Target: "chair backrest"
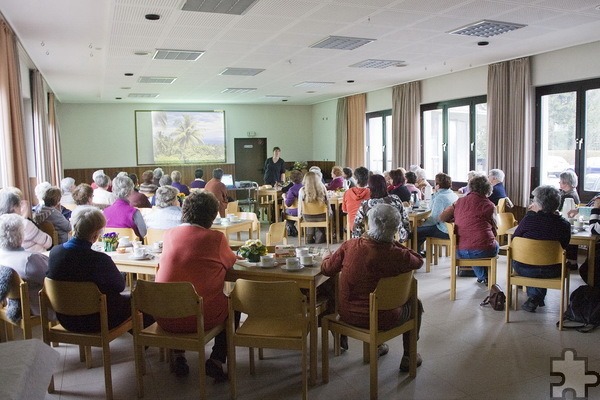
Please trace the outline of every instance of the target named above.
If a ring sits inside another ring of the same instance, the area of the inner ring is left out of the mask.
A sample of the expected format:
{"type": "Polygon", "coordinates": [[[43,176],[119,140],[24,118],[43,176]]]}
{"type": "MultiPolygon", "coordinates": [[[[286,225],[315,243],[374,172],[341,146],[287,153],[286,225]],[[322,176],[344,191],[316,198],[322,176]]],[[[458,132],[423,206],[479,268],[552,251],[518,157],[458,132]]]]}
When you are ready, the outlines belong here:
{"type": "Polygon", "coordinates": [[[302,213],[308,215],[315,215],[324,214],[328,215],[329,211],[329,207],[327,203],[319,202],[309,202],[303,201],[302,206],[302,213]]]}
{"type": "Polygon", "coordinates": [[[150,245],[156,242],[163,241],[164,234],[168,230],[166,229],[147,228],[147,233],[145,238],[146,240],[146,244],[150,245]]]}
{"type": "Polygon", "coordinates": [[[38,228],[42,231],[49,235],[52,239],[52,245],[54,246],[59,244],[58,233],[52,223],[46,220],[38,224],[38,228]]]}
{"type": "Polygon", "coordinates": [[[227,203],[226,212],[228,214],[233,213],[237,213],[239,210],[239,201],[236,200],[236,201],[229,202],[227,203]]]}
{"type": "Polygon", "coordinates": [[[233,214],[236,214],[240,219],[247,220],[252,220],[253,222],[252,227],[252,231],[260,232],[260,223],[257,214],[253,212],[237,212],[233,214]]]}
{"type": "Polygon", "coordinates": [[[121,228],[109,227],[105,227],[104,229],[104,233],[107,233],[114,232],[118,234],[119,238],[126,236],[131,240],[135,240],[139,239],[132,228],[121,228]]]}
{"type": "Polygon", "coordinates": [[[190,282],[172,282],[162,283],[140,280],[139,279],[132,293],[133,311],[140,311],[156,318],[182,318],[192,316],[202,316],[203,300],[197,293],[190,282]]]}
{"type": "Polygon", "coordinates": [[[506,231],[511,228],[512,228],[518,224],[513,214],[509,212],[503,212],[498,214],[498,221],[497,234],[498,236],[507,234],[506,231]]]}
{"type": "MultiPolygon", "coordinates": [[[[91,282],[79,282],[59,281],[48,278],[45,278],[43,288],[41,292],[48,300],[50,308],[58,313],[73,316],[79,316],[93,314],[101,312],[102,308],[102,303],[106,304],[105,295],[100,292],[95,284],[91,282]]],[[[44,309],[41,313],[44,314],[44,309]]]]}
{"type": "Polygon", "coordinates": [[[450,241],[451,250],[454,251],[456,247],[456,241],[455,224],[450,222],[446,222],[445,224],[447,228],[450,241]]]}
{"type": "Polygon", "coordinates": [[[403,305],[410,299],[411,293],[411,286],[414,274],[414,271],[410,271],[393,277],[381,278],[374,293],[377,297],[379,310],[388,310],[395,309],[403,305]]]}
{"type": "Polygon", "coordinates": [[[273,245],[277,243],[283,242],[284,244],[287,242],[286,237],[286,221],[274,223],[269,226],[269,230],[266,236],[266,245],[268,246],[273,245]]]}
{"type": "Polygon", "coordinates": [[[521,237],[513,237],[508,250],[509,259],[520,262],[525,264],[541,266],[557,264],[563,263],[565,258],[565,251],[561,246],[559,241],[529,239],[521,237]]]}
{"type": "Polygon", "coordinates": [[[292,281],[277,281],[273,282],[257,281],[238,279],[235,284],[234,288],[230,295],[230,299],[233,309],[251,316],[268,317],[288,316],[302,314],[306,308],[306,298],[301,292],[297,283],[292,281]]]}
{"type": "Polygon", "coordinates": [[[498,200],[497,208],[497,212],[500,213],[504,213],[506,208],[506,198],[502,198],[498,200]]]}

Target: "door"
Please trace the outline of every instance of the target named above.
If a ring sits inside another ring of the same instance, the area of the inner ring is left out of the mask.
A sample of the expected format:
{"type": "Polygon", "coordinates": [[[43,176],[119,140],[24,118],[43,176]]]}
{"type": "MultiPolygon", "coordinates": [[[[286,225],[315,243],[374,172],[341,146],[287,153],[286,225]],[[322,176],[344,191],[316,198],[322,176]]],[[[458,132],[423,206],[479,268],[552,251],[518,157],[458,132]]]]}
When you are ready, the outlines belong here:
{"type": "Polygon", "coordinates": [[[251,181],[256,182],[261,186],[263,183],[263,169],[265,161],[267,157],[267,150],[266,148],[267,142],[266,138],[234,138],[235,164],[235,181],[251,181]]]}

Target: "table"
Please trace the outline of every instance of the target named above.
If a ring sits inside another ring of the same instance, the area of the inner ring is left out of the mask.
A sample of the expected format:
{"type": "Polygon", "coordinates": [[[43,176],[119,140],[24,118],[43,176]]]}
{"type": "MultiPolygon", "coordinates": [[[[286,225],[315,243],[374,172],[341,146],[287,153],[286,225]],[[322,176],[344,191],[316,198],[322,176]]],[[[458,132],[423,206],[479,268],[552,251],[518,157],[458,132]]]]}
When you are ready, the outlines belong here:
{"type": "Polygon", "coordinates": [[[277,267],[268,269],[248,266],[245,261],[238,261],[233,268],[227,271],[225,280],[232,282],[238,279],[246,279],[264,281],[296,281],[301,289],[308,289],[309,293],[308,300],[308,306],[310,321],[310,382],[312,386],[316,383],[317,375],[317,364],[318,332],[317,319],[315,307],[317,297],[316,288],[330,278],[321,274],[320,263],[316,263],[313,267],[306,267],[299,271],[289,272],[277,267]]]}
{"type": "Polygon", "coordinates": [[[340,219],[340,211],[342,206],[343,200],[343,194],[339,195],[336,193],[328,197],[329,203],[333,208],[334,218],[335,224],[334,231],[336,234],[336,238],[338,238],[337,242],[343,242],[343,237],[337,237],[343,235],[339,235],[344,223],[344,218],[340,219]]]}
{"type": "Polygon", "coordinates": [[[143,274],[148,275],[156,275],[159,266],[160,256],[159,254],[152,254],[153,258],[140,260],[136,259],[132,259],[132,252],[127,252],[122,254],[117,252],[107,252],[106,254],[110,256],[120,272],[143,274]]]}
{"type": "MultiPolygon", "coordinates": [[[[590,230],[583,230],[583,231],[571,234],[571,239],[569,244],[574,245],[582,245],[587,247],[588,251],[588,278],[587,282],[589,286],[594,286],[595,258],[595,250],[596,244],[600,236],[592,234],[590,230]]],[[[507,230],[507,232],[509,239],[509,244],[512,237],[517,227],[514,227],[507,230]]]]}
{"type": "Polygon", "coordinates": [[[410,222],[412,234],[411,247],[414,251],[418,251],[417,242],[417,228],[422,222],[431,212],[431,210],[426,210],[416,209],[418,210],[408,209],[408,215],[410,222]]]}
{"type": "Polygon", "coordinates": [[[253,220],[241,220],[235,222],[229,223],[213,224],[210,229],[219,231],[223,233],[229,241],[229,236],[231,233],[242,232],[247,230],[249,235],[249,239],[252,239],[252,228],[253,220]]]}

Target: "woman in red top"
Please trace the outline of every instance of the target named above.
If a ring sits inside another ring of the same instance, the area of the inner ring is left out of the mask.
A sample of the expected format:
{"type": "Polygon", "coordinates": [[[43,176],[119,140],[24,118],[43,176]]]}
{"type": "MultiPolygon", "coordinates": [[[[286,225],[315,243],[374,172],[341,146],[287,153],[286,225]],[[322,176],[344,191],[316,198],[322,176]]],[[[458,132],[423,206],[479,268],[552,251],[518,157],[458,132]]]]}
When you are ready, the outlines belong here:
{"type": "MultiPolygon", "coordinates": [[[[485,176],[477,176],[468,181],[469,193],[444,210],[439,218],[442,221],[455,223],[455,232],[457,236],[457,258],[470,259],[494,257],[498,254],[499,246],[496,240],[496,207],[488,198],[492,191],[492,185],[485,176]]],[[[478,282],[487,285],[488,280],[487,267],[472,267],[478,282]]]]}
{"type": "MultiPolygon", "coordinates": [[[[182,225],[171,229],[165,233],[160,264],[156,277],[156,282],[191,282],[197,293],[203,298],[205,330],[209,330],[225,321],[228,315],[227,298],[223,292],[226,271],[232,268],[237,258],[230,248],[226,237],[220,232],[209,229],[219,210],[219,202],[211,192],[192,192],[184,201],[182,212],[182,225]]],[[[227,348],[225,330],[216,336],[210,357],[206,362],[206,373],[217,381],[223,381],[228,378],[222,369],[222,365],[226,360],[227,348]]],[[[180,319],[158,319],[158,323],[165,331],[179,333],[192,333],[196,331],[196,317],[189,317],[180,319]]],[[[186,375],[190,372],[182,352],[179,352],[175,361],[175,372],[179,375],[186,375]]]]}

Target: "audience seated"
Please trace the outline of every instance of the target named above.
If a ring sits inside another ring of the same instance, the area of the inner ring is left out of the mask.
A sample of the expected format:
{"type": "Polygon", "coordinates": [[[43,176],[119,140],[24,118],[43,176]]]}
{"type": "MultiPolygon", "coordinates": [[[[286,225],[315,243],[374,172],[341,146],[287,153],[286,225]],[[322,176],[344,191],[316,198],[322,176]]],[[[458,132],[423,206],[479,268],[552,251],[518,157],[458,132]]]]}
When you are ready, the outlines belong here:
{"type": "Polygon", "coordinates": [[[38,205],[34,207],[34,222],[39,225],[45,221],[51,222],[58,235],[58,244],[63,243],[67,241],[71,229],[71,225],[68,220],[61,212],[61,207],[60,203],[61,195],[61,191],[58,187],[52,186],[45,190],[41,201],[38,205]]]}
{"type": "MultiPolygon", "coordinates": [[[[303,177],[303,173],[298,170],[292,170],[290,173],[290,179],[293,184],[291,187],[289,187],[284,196],[285,212],[287,215],[294,216],[298,216],[298,201],[300,189],[303,187],[302,183],[303,177]]],[[[287,226],[287,230],[288,236],[297,236],[297,229],[295,226],[295,221],[287,220],[286,222],[287,226]]]]}
{"type": "Polygon", "coordinates": [[[226,186],[221,181],[224,172],[221,168],[217,168],[213,170],[213,177],[210,181],[206,183],[205,187],[206,191],[210,192],[215,195],[219,203],[219,214],[222,218],[226,216],[226,210],[228,201],[227,190],[226,186]]]}
{"type": "Polygon", "coordinates": [[[348,190],[346,189],[352,188],[356,186],[356,181],[353,176],[353,171],[352,169],[348,167],[344,167],[343,170],[343,176],[345,181],[344,184],[344,189],[348,190]]]}
{"type": "Polygon", "coordinates": [[[138,208],[151,208],[152,206],[149,201],[147,196],[142,193],[140,193],[138,185],[138,179],[137,175],[132,173],[127,176],[133,181],[134,187],[128,198],[129,201],[132,206],[138,208]]]}
{"type": "Polygon", "coordinates": [[[469,190],[468,187],[468,182],[475,176],[481,174],[476,171],[472,170],[468,172],[467,177],[467,185],[458,189],[458,192],[462,194],[467,194],[469,190]]]}
{"type": "Polygon", "coordinates": [[[162,168],[158,167],[153,170],[153,176],[152,183],[158,187],[160,186],[160,179],[164,176],[164,172],[162,168]]]}
{"type": "Polygon", "coordinates": [[[103,212],[106,219],[106,228],[132,228],[139,239],[145,238],[147,230],[145,222],[142,215],[138,209],[130,205],[128,198],[133,188],[133,181],[128,177],[121,176],[115,178],[113,182],[113,190],[118,199],[110,206],[104,209],[103,212]]]}
{"type": "Polygon", "coordinates": [[[194,173],[195,177],[194,181],[191,182],[189,186],[190,189],[200,189],[204,188],[206,184],[204,180],[202,178],[204,174],[204,173],[203,169],[199,168],[197,168],[194,173]]]}
{"type": "Polygon", "coordinates": [[[39,229],[29,218],[31,213],[31,209],[28,202],[22,198],[22,193],[19,188],[11,187],[7,187],[0,190],[0,215],[14,213],[22,216],[24,225],[24,237],[22,246],[26,250],[32,252],[42,252],[48,250],[52,245],[52,238],[47,234],[39,229]]]}
{"type": "MultiPolygon", "coordinates": [[[[303,202],[321,205],[322,204],[329,204],[327,197],[327,191],[325,185],[321,182],[321,178],[318,173],[309,171],[303,178],[303,187],[299,190],[298,207],[298,215],[308,222],[326,221],[326,214],[320,214],[316,215],[303,213],[303,202]]],[[[306,239],[307,243],[313,243],[320,244],[326,242],[325,232],[326,232],[325,228],[318,228],[310,227],[306,229],[306,239]]],[[[327,207],[328,212],[331,212],[329,207],[327,207]]]]}
{"type": "Polygon", "coordinates": [[[405,185],[409,192],[412,194],[413,192],[417,192],[417,196],[421,201],[424,197],[424,195],[421,191],[416,185],[417,179],[416,175],[413,171],[409,171],[405,173],[405,181],[406,179],[405,185]]]}
{"type": "Polygon", "coordinates": [[[343,171],[342,167],[338,166],[334,166],[332,169],[331,174],[333,179],[326,186],[327,190],[335,191],[335,190],[344,188],[344,180],[343,171]]]}
{"type": "Polygon", "coordinates": [[[139,187],[139,192],[147,196],[153,195],[158,187],[158,185],[153,183],[153,173],[151,170],[147,170],[142,173],[142,178],[141,176],[142,181],[139,187]]]}
{"type": "Polygon", "coordinates": [[[493,187],[491,195],[489,196],[489,200],[493,202],[496,205],[498,205],[498,201],[502,198],[508,197],[505,190],[503,183],[505,176],[504,172],[499,169],[491,169],[488,174],[488,178],[493,187]]]}
{"type": "Polygon", "coordinates": [[[186,196],[190,194],[190,193],[189,189],[187,185],[181,183],[182,176],[180,171],[175,170],[171,172],[172,186],[176,188],[179,192],[184,194],[186,196]]]}
{"type": "MultiPolygon", "coordinates": [[[[409,202],[411,199],[411,193],[405,185],[405,179],[404,172],[400,169],[396,169],[389,172],[392,182],[393,188],[387,191],[390,193],[399,197],[401,201],[405,202],[409,202]]],[[[420,191],[417,192],[420,193],[420,191]]]]}
{"type": "Polygon", "coordinates": [[[342,204],[342,210],[348,214],[348,220],[351,225],[347,227],[351,232],[354,227],[354,222],[356,214],[362,202],[370,198],[370,190],[367,186],[369,175],[368,169],[364,167],[359,167],[354,170],[354,175],[356,179],[356,186],[347,190],[344,194],[342,204]]]}
{"type": "Polygon", "coordinates": [[[108,191],[108,187],[111,182],[110,178],[104,174],[100,174],[95,176],[95,183],[97,187],[93,193],[93,204],[103,204],[110,205],[114,203],[116,199],[116,197],[113,193],[108,191]]]}
{"type": "Polygon", "coordinates": [[[168,229],[180,225],[182,213],[178,198],[178,189],[170,185],[166,185],[158,188],[155,194],[156,202],[156,206],[152,211],[145,215],[146,227],[154,229],[168,229]]]}
{"type": "Polygon", "coordinates": [[[72,196],[72,192],[75,188],[75,180],[70,177],[66,177],[60,181],[60,188],[62,193],[60,201],[60,204],[64,206],[64,205],[75,204],[72,196]]]}

